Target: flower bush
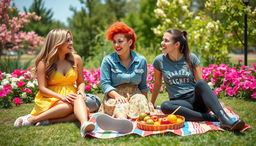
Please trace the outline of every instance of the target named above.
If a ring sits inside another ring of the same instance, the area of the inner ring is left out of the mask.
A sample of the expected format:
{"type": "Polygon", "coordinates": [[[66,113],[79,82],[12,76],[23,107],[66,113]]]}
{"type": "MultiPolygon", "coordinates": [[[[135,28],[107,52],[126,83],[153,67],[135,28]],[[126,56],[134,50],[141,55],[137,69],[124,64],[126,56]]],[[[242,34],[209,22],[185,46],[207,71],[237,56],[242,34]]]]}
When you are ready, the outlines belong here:
{"type": "MultiPolygon", "coordinates": [[[[148,67],[148,71],[147,80],[146,79],[147,83],[147,87],[148,87],[150,92],[152,92],[154,85],[154,79],[153,81],[154,73],[154,68],[152,64],[148,64],[147,67],[148,67]]],[[[165,88],[163,79],[162,81],[162,85],[160,89],[160,92],[163,92],[165,88]]]]}
{"type": "Polygon", "coordinates": [[[99,93],[101,92],[100,81],[100,69],[96,69],[92,68],[89,70],[83,69],[84,79],[86,85],[85,88],[85,92],[88,93],[99,93]]]}
{"type": "Polygon", "coordinates": [[[203,72],[203,77],[209,84],[214,90],[214,93],[219,97],[226,96],[230,97],[247,98],[256,98],[256,63],[253,64],[253,68],[249,68],[248,66],[243,65],[239,66],[241,61],[239,58],[239,65],[237,65],[233,67],[228,67],[228,66],[224,64],[216,65],[209,65],[208,68],[202,68],[203,72]]]}
{"type": "Polygon", "coordinates": [[[39,20],[42,18],[34,13],[25,13],[21,12],[17,14],[17,16],[13,15],[15,16],[10,15],[10,13],[15,11],[16,7],[11,7],[10,4],[11,0],[1,0],[0,3],[0,53],[1,53],[5,50],[12,50],[16,51],[20,49],[21,49],[32,52],[37,48],[43,44],[43,38],[34,32],[26,32],[22,31],[22,29],[25,25],[29,24],[31,20],[39,20]]]}
{"type": "MultiPolygon", "coordinates": [[[[202,68],[203,72],[203,77],[209,84],[213,89],[215,94],[220,97],[223,96],[235,97],[250,98],[256,98],[256,63],[253,64],[253,68],[248,67],[240,64],[241,60],[240,60],[239,64],[233,67],[229,67],[225,64],[215,65],[210,65],[206,68],[202,68]]],[[[38,91],[38,85],[37,80],[34,79],[29,69],[27,70],[15,70],[12,74],[7,74],[0,71],[0,107],[5,108],[10,108],[13,104],[18,105],[25,103],[29,103],[33,101],[35,95],[38,91]]],[[[90,70],[83,69],[84,79],[86,85],[85,90],[86,93],[101,93],[100,78],[100,69],[91,68],[90,70]]],[[[154,82],[153,78],[154,74],[154,69],[152,64],[148,64],[148,68],[147,85],[151,93],[152,91],[154,82]]],[[[161,86],[160,93],[165,91],[164,81],[161,86]]]]}
{"type": "Polygon", "coordinates": [[[14,70],[14,72],[10,74],[2,73],[0,70],[0,79],[1,83],[0,88],[0,107],[5,108],[7,108],[11,107],[12,103],[11,105],[12,102],[16,104],[16,105],[20,105],[22,103],[28,103],[32,102],[38,90],[38,85],[37,80],[35,80],[32,76],[31,72],[28,70],[20,70],[16,69],[18,70],[14,70]]]}

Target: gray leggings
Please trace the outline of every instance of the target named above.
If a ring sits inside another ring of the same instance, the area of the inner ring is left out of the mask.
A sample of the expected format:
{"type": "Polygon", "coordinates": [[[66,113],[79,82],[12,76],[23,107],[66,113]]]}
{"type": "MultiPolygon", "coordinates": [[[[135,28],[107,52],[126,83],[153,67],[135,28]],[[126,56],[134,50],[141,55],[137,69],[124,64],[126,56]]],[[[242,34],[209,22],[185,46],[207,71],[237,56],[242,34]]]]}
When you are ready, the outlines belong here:
{"type": "Polygon", "coordinates": [[[203,80],[199,80],[196,84],[195,86],[195,90],[186,94],[179,98],[163,102],[161,105],[161,110],[164,112],[162,113],[169,114],[171,113],[180,106],[182,107],[176,112],[177,115],[181,115],[184,116],[187,121],[218,121],[218,120],[215,115],[207,113],[211,110],[214,111],[218,111],[223,109],[216,96],[211,89],[207,83],[203,80]]]}

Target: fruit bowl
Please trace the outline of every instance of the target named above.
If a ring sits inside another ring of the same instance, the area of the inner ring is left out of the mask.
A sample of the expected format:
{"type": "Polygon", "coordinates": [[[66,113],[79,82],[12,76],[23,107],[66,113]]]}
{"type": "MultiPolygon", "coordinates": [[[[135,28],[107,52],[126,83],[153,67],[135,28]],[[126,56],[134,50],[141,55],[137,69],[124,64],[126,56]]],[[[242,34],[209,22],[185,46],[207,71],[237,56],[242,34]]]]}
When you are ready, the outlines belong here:
{"type": "MultiPolygon", "coordinates": [[[[137,119],[137,127],[140,129],[147,131],[158,131],[170,129],[170,130],[179,129],[183,127],[184,126],[185,118],[183,116],[177,115],[176,116],[176,117],[182,119],[182,122],[178,123],[164,124],[158,125],[154,125],[145,123],[145,121],[141,121],[137,119]]],[[[149,115],[150,117],[155,116],[157,116],[159,118],[163,118],[169,116],[167,115],[149,115]]]]}

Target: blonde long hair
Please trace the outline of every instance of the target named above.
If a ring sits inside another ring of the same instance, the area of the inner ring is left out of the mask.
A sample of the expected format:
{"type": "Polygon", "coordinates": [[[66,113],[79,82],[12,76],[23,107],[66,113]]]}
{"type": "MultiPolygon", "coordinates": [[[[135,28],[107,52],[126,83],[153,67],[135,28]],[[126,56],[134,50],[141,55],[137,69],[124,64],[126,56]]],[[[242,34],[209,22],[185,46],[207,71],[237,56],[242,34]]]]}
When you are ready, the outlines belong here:
{"type": "MultiPolygon", "coordinates": [[[[55,71],[57,70],[57,66],[56,63],[58,60],[58,47],[64,43],[66,42],[68,32],[72,37],[73,37],[71,32],[69,30],[61,29],[53,29],[48,33],[46,37],[42,48],[39,54],[36,58],[35,65],[35,72],[37,72],[37,68],[40,61],[42,61],[44,62],[46,67],[45,68],[46,79],[49,79],[50,75],[55,71]]],[[[73,52],[66,55],[65,59],[71,63],[73,67],[74,63],[74,59],[72,54],[75,51],[71,51],[73,52]]]]}

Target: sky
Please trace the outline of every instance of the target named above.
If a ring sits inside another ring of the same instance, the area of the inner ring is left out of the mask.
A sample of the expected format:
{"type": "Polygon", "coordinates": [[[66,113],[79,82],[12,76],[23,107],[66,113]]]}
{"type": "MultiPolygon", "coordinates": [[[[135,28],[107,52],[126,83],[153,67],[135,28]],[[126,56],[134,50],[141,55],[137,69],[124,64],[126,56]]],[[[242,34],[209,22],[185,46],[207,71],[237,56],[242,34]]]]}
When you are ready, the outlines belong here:
{"type": "MultiPolygon", "coordinates": [[[[68,17],[72,17],[73,13],[69,8],[70,8],[70,6],[74,7],[78,10],[80,10],[81,6],[79,0],[44,0],[44,6],[48,9],[52,9],[53,15],[53,19],[58,20],[62,22],[67,25],[67,19],[68,17]]],[[[11,4],[12,3],[15,3],[16,8],[17,7],[20,12],[24,12],[23,7],[29,8],[32,5],[33,1],[34,0],[12,0],[11,4]]]]}

